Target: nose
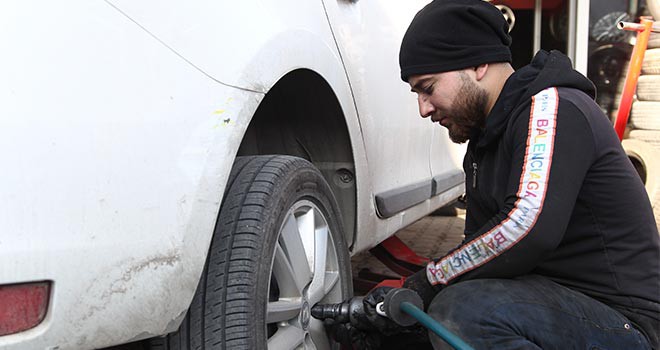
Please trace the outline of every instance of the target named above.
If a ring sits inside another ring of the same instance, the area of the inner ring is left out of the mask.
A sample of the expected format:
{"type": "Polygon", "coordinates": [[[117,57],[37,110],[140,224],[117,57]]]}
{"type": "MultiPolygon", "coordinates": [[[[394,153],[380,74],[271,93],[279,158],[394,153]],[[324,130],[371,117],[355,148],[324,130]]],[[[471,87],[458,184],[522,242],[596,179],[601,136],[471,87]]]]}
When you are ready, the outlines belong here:
{"type": "Polygon", "coordinates": [[[418,100],[418,104],[419,112],[421,117],[424,118],[431,116],[435,110],[434,106],[431,104],[427,96],[423,95],[424,94],[419,94],[417,100],[418,100]]]}

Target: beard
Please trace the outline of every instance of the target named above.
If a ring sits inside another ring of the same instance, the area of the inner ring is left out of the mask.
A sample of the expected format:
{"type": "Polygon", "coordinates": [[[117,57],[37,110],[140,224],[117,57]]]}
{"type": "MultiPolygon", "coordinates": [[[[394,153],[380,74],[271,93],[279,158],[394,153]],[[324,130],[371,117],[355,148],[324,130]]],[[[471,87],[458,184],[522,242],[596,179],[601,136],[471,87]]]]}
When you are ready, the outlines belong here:
{"type": "Polygon", "coordinates": [[[451,107],[445,114],[451,117],[448,127],[449,136],[453,143],[464,143],[469,139],[472,129],[485,127],[486,112],[488,100],[488,96],[486,91],[471,80],[469,78],[466,73],[461,71],[459,74],[462,84],[456,98],[452,103],[451,107]]]}

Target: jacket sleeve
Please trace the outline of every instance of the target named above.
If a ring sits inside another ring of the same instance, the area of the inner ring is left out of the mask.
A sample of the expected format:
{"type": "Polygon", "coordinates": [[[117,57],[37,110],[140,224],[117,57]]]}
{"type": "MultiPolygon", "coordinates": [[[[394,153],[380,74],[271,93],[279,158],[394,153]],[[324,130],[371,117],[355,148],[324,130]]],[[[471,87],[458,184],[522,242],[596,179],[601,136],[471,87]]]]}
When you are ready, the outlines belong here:
{"type": "Polygon", "coordinates": [[[482,227],[477,229],[473,237],[441,259],[428,264],[426,271],[430,283],[434,285],[444,285],[462,280],[481,278],[508,278],[528,273],[559,245],[567,227],[583,181],[595,156],[595,143],[593,134],[586,118],[574,104],[568,101],[560,101],[557,88],[549,88],[533,96],[531,107],[520,115],[513,123],[509,138],[512,151],[510,176],[507,183],[506,196],[503,208],[482,227]]]}

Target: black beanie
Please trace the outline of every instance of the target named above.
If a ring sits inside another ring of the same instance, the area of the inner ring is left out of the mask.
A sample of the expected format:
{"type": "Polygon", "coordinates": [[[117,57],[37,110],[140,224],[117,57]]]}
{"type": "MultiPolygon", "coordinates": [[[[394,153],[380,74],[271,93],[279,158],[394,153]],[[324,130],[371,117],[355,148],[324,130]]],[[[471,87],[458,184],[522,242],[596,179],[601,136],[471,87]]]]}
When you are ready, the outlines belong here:
{"type": "Polygon", "coordinates": [[[427,74],[458,70],[486,63],[511,62],[511,53],[509,47],[511,40],[508,30],[508,25],[502,13],[493,5],[482,0],[434,0],[417,13],[404,36],[401,46],[399,58],[402,79],[407,82],[409,77],[413,75],[427,74]]]}

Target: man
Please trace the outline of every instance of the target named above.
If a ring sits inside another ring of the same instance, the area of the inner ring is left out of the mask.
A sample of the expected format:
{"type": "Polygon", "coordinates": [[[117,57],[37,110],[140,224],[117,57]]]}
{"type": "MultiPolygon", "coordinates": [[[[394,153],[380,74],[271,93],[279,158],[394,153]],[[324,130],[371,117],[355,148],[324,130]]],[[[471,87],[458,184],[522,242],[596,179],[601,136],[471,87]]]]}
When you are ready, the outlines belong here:
{"type": "MultiPolygon", "coordinates": [[[[601,349],[660,349],[660,246],[657,228],[645,189],[622,148],[609,121],[594,102],[595,91],[592,82],[571,68],[570,59],[558,52],[539,52],[530,64],[515,72],[511,66],[510,41],[505,20],[495,7],[481,0],[434,0],[416,15],[403,39],[400,54],[401,77],[417,93],[420,115],[447,128],[452,141],[460,143],[470,140],[464,161],[467,201],[465,240],[459,247],[407,279],[403,286],[417,291],[425,301],[429,314],[477,349],[601,349]]],[[[431,342],[435,348],[447,347],[442,340],[432,335],[431,342]]]]}

